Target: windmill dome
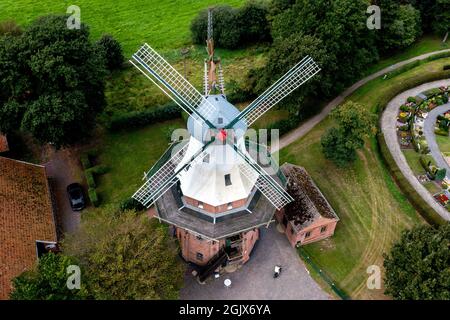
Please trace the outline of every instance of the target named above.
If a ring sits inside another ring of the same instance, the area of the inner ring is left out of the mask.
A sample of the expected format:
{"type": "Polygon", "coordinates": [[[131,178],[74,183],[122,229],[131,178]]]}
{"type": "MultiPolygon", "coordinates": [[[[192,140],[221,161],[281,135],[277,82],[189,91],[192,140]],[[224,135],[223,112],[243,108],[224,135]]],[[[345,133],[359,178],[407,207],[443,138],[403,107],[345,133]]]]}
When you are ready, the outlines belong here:
{"type": "MultiPolygon", "coordinates": [[[[198,161],[192,163],[179,174],[180,186],[184,196],[209,204],[213,206],[218,206],[247,198],[251,193],[256,181],[251,181],[240,172],[239,165],[245,162],[242,158],[238,156],[231,145],[219,143],[212,143],[203,153],[198,159],[198,161]]],[[[176,170],[182,167],[204,144],[191,136],[185,156],[178,166],[176,170]]],[[[244,139],[242,138],[237,143],[238,147],[241,151],[246,153],[244,139]]]]}
{"type": "MultiPolygon", "coordinates": [[[[220,95],[212,95],[205,97],[205,101],[196,110],[201,114],[218,129],[223,128],[241,113],[237,108],[227,101],[224,95],[218,94],[220,95]]],[[[208,135],[210,128],[199,116],[194,113],[192,113],[188,119],[187,126],[190,135],[201,141],[208,141],[208,135]]],[[[233,127],[236,139],[243,137],[247,129],[245,122],[241,120],[236,123],[233,127]]]]}

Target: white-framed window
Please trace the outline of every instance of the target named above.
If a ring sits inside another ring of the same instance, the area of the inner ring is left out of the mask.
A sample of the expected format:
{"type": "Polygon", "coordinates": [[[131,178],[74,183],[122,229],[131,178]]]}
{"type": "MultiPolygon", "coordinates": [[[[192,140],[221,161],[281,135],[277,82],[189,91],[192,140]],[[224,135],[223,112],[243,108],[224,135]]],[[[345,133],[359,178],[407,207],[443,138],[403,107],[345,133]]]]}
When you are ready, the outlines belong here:
{"type": "Polygon", "coordinates": [[[198,208],[203,209],[204,207],[204,206],[203,202],[199,201],[198,204],[198,208]]]}
{"type": "Polygon", "coordinates": [[[229,202],[227,205],[227,209],[229,210],[233,208],[233,206],[232,202],[229,202]]]}

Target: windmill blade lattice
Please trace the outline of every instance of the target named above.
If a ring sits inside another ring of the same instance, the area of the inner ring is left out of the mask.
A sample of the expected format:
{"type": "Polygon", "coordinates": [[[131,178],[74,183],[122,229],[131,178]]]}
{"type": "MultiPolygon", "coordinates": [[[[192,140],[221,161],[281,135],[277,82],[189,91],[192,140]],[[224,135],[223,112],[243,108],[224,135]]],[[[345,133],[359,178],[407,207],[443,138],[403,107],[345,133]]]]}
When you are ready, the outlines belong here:
{"type": "MultiPolygon", "coordinates": [[[[171,98],[176,102],[189,110],[189,112],[194,113],[212,128],[215,128],[207,118],[216,111],[216,108],[209,102],[204,97],[201,93],[180,74],[163,58],[153,49],[148,44],[144,44],[133,56],[133,59],[139,64],[170,93],[171,98]],[[202,105],[202,111],[201,113],[196,109],[202,105]]],[[[142,72],[144,70],[137,68],[142,72]]]]}
{"type": "Polygon", "coordinates": [[[265,113],[278,103],[280,101],[306,82],[319,72],[321,70],[311,57],[307,56],[268,89],[258,98],[242,111],[240,115],[227,126],[231,128],[234,124],[240,120],[245,119],[248,127],[252,124],[265,113]]]}

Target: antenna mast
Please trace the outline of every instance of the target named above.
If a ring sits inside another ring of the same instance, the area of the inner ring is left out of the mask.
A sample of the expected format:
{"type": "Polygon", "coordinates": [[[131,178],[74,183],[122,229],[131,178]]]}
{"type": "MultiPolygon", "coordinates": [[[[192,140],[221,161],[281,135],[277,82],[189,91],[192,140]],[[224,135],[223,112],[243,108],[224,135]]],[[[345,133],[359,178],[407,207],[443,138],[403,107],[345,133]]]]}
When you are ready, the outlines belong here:
{"type": "Polygon", "coordinates": [[[216,93],[218,90],[221,94],[225,95],[225,89],[223,73],[220,58],[215,58],[214,42],[213,37],[213,8],[209,7],[208,12],[207,39],[207,48],[208,58],[205,62],[205,77],[204,79],[205,95],[208,95],[212,93],[216,93]],[[217,69],[218,71],[218,77],[217,74],[217,69]]]}

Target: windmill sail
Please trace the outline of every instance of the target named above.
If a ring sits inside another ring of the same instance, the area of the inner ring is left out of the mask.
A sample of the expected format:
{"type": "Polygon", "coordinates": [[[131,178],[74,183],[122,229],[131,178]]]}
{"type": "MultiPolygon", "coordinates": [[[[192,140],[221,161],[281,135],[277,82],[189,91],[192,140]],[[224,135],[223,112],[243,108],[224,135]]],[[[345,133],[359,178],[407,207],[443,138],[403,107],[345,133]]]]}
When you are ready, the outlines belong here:
{"type": "Polygon", "coordinates": [[[299,87],[309,80],[321,70],[311,57],[307,56],[268,89],[258,98],[242,111],[243,112],[226,127],[231,128],[238,121],[244,119],[246,120],[247,126],[249,126],[284,98],[299,87]]]}
{"type": "Polygon", "coordinates": [[[138,63],[130,62],[152,81],[165,93],[170,97],[187,112],[196,114],[200,118],[211,128],[215,128],[209,120],[209,116],[215,112],[215,107],[205,99],[203,95],[196,89],[163,58],[153,49],[148,44],[144,44],[133,56],[134,61],[138,63]],[[202,113],[197,110],[198,106],[202,106],[202,113]]]}
{"type": "Polygon", "coordinates": [[[256,181],[255,185],[258,190],[279,210],[287,204],[293,201],[293,198],[269,175],[252,159],[246,155],[240,150],[235,145],[235,150],[238,155],[242,157],[246,161],[239,165],[239,170],[248,180],[252,181],[256,181]]]}

